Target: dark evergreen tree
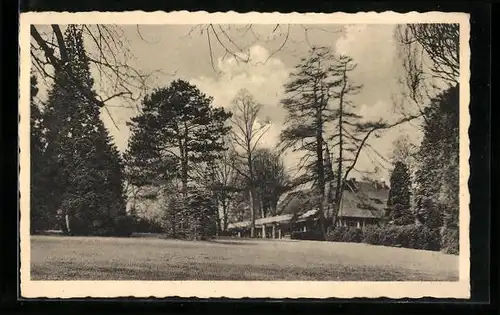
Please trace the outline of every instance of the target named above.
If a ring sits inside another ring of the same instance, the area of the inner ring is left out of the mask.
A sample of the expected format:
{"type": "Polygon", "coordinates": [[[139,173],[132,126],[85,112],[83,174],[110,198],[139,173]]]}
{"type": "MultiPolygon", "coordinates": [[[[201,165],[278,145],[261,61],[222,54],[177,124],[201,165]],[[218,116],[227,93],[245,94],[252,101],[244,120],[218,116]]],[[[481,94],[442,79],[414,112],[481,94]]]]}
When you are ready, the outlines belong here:
{"type": "Polygon", "coordinates": [[[55,213],[49,213],[47,206],[47,196],[49,192],[49,179],[46,175],[46,164],[44,158],[45,144],[42,113],[35,99],[38,92],[37,81],[36,77],[32,75],[31,79],[30,102],[30,134],[30,159],[31,163],[30,188],[30,229],[32,233],[47,229],[54,228],[55,213]]]}
{"type": "Polygon", "coordinates": [[[125,205],[122,182],[122,167],[119,154],[100,118],[99,108],[91,104],[88,95],[84,95],[78,87],[85,87],[85,90],[91,91],[93,87],[93,80],[90,73],[88,57],[86,55],[81,31],[76,25],[69,25],[65,33],[66,53],[69,61],[64,66],[64,71],[56,71],[53,89],[49,93],[48,105],[44,112],[44,125],[46,129],[47,147],[43,158],[48,166],[48,175],[52,179],[51,190],[47,204],[51,213],[63,214],[62,227],[68,234],[114,234],[116,216],[125,214],[125,205]],[[67,77],[71,73],[71,80],[67,77]]]}
{"type": "Polygon", "coordinates": [[[414,223],[414,218],[411,209],[411,181],[408,168],[403,162],[398,161],[395,164],[391,175],[389,197],[387,202],[388,212],[387,214],[389,219],[398,225],[404,225],[414,223]]]}

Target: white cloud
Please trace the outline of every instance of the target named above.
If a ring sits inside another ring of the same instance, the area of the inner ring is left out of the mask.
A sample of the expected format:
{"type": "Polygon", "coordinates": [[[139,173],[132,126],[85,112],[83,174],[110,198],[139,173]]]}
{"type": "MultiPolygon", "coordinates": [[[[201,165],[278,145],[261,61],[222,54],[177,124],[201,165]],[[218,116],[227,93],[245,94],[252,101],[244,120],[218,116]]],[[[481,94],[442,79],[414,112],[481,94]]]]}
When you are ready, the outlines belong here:
{"type": "Polygon", "coordinates": [[[263,46],[255,45],[249,49],[250,62],[246,63],[241,61],[237,61],[234,57],[218,58],[217,63],[217,70],[221,72],[217,78],[201,76],[190,81],[198,87],[202,92],[214,97],[214,102],[215,106],[222,107],[230,109],[232,101],[238,91],[243,88],[247,89],[253,96],[258,103],[262,104],[261,115],[261,119],[269,119],[271,124],[261,143],[263,147],[272,148],[276,146],[280,132],[283,127],[283,121],[286,113],[279,103],[284,94],[283,85],[288,79],[290,69],[278,58],[274,57],[270,57],[269,53],[263,46]]]}

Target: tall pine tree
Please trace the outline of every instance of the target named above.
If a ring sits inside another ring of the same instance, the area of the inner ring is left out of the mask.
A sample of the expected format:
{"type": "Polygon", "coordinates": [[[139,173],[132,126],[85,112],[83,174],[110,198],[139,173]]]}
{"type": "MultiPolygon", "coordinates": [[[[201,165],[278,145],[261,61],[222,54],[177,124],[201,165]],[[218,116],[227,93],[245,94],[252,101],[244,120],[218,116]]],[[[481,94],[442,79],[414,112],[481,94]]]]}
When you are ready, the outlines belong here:
{"type": "Polygon", "coordinates": [[[62,213],[62,226],[69,234],[112,234],[115,229],[115,220],[118,216],[126,214],[123,187],[122,164],[119,153],[112,141],[107,130],[100,118],[100,111],[92,102],[77,86],[82,86],[91,91],[93,87],[93,80],[90,73],[88,57],[85,52],[81,29],[74,25],[69,25],[65,33],[66,53],[69,61],[63,66],[65,71],[55,72],[55,82],[53,88],[49,93],[48,105],[44,112],[44,121],[46,129],[47,147],[44,156],[52,182],[48,205],[52,212],[62,213]],[[73,74],[71,79],[67,78],[67,73],[73,74]]]}
{"type": "Polygon", "coordinates": [[[161,188],[174,186],[180,184],[174,205],[166,209],[174,238],[182,230],[188,236],[195,236],[201,231],[192,229],[191,223],[204,222],[200,217],[205,215],[197,211],[201,208],[193,206],[193,200],[204,200],[193,197],[196,191],[200,192],[198,181],[201,168],[209,167],[221,151],[225,150],[223,138],[229,131],[230,127],[226,125],[226,120],[232,115],[223,109],[213,107],[212,103],[213,99],[200,92],[196,86],[182,80],[175,80],[168,87],[157,89],[144,99],[142,113],[136,117],[132,117],[130,125],[132,133],[126,154],[127,168],[127,175],[134,186],[153,186],[161,188]]]}
{"type": "Polygon", "coordinates": [[[335,57],[328,48],[313,47],[310,51],[308,58],[302,58],[299,64],[295,67],[295,71],[290,74],[290,81],[285,86],[285,97],[281,102],[288,113],[284,129],[281,133],[280,137],[286,147],[291,147],[295,151],[305,152],[299,167],[308,169],[307,174],[310,174],[310,181],[314,181],[317,194],[320,200],[319,223],[322,234],[326,234],[326,228],[324,202],[327,177],[325,169],[327,158],[325,154],[328,138],[327,125],[337,119],[336,112],[331,103],[334,88],[339,86],[340,82],[336,78],[337,74],[334,67],[335,57]]]}

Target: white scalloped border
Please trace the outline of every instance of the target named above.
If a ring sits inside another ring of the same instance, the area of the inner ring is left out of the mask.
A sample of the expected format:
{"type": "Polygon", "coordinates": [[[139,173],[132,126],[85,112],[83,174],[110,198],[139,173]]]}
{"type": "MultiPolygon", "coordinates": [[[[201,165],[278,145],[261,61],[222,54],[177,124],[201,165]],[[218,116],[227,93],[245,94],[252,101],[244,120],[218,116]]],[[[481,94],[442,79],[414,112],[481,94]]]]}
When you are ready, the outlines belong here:
{"type": "Polygon", "coordinates": [[[256,12],[238,13],[234,11],[211,13],[204,11],[191,12],[187,11],[161,12],[128,11],[130,12],[34,12],[22,13],[20,17],[20,53],[19,136],[20,154],[19,158],[20,172],[19,182],[20,192],[20,230],[21,296],[25,298],[128,297],[188,297],[211,298],[219,297],[238,298],[348,298],[361,297],[372,298],[387,297],[396,299],[429,297],[444,298],[470,298],[469,204],[470,198],[468,189],[469,169],[469,141],[468,130],[470,122],[469,108],[470,54],[469,40],[470,32],[469,15],[465,13],[420,12],[399,13],[392,11],[378,13],[374,11],[354,13],[339,12],[335,13],[260,13],[256,12]],[[30,71],[29,52],[30,43],[29,26],[33,24],[105,24],[203,24],[207,23],[232,24],[273,24],[277,23],[300,24],[387,24],[410,23],[460,23],[460,60],[461,64],[460,85],[460,223],[460,280],[456,282],[373,282],[287,281],[30,281],[29,204],[30,147],[29,142],[29,75],[30,71]]]}

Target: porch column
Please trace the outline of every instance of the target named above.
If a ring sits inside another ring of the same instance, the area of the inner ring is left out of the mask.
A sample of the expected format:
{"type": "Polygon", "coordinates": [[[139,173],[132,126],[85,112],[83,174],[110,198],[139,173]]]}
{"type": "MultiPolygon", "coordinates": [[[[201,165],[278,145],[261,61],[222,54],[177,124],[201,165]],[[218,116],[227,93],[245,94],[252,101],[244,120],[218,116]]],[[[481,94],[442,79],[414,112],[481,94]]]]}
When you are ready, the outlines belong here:
{"type": "Polygon", "coordinates": [[[238,234],[238,237],[241,238],[241,232],[239,230],[238,234]]]}
{"type": "Polygon", "coordinates": [[[276,226],[274,223],[272,226],[272,238],[275,239],[276,237],[276,226]]]}
{"type": "Polygon", "coordinates": [[[358,219],[357,224],[357,228],[360,228],[360,223],[358,219]]]}
{"type": "Polygon", "coordinates": [[[281,239],[281,228],[279,228],[278,231],[278,239],[281,239]]]}
{"type": "Polygon", "coordinates": [[[303,232],[307,232],[307,227],[308,226],[304,225],[303,230],[303,232]]]}
{"type": "Polygon", "coordinates": [[[264,223],[262,226],[262,238],[265,239],[266,237],[266,228],[264,223]]]}

